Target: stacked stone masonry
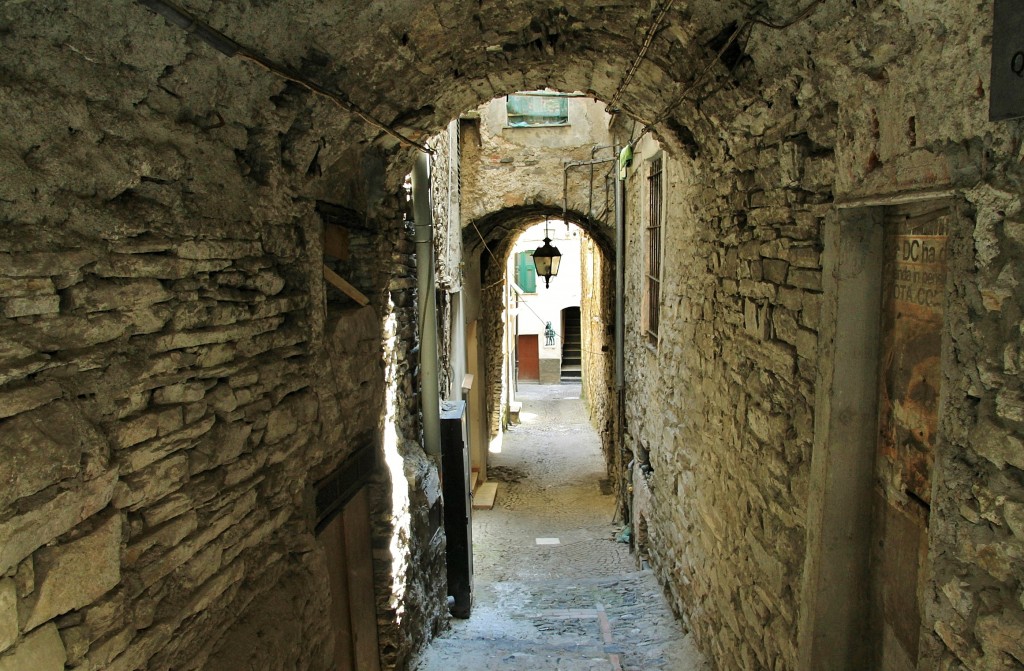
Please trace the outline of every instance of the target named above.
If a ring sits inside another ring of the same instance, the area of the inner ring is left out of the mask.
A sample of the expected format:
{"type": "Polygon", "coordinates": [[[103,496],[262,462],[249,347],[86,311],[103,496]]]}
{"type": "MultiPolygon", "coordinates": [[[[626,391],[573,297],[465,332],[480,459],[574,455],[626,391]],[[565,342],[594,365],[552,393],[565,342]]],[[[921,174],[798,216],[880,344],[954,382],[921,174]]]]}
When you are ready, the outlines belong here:
{"type": "MultiPolygon", "coordinates": [[[[333,104],[242,59],[227,57],[135,3],[39,1],[0,4],[0,93],[6,113],[0,143],[0,669],[101,669],[328,668],[333,648],[326,560],[313,531],[312,487],[366,441],[401,457],[371,481],[379,628],[384,666],[398,668],[443,622],[442,542],[428,520],[436,473],[420,449],[413,259],[397,198],[414,152],[333,104]],[[365,311],[334,295],[328,314],[317,200],[354,212],[360,233],[348,279],[372,299],[365,311]]],[[[834,303],[825,261],[848,212],[937,197],[953,201],[941,358],[942,387],[922,584],[919,657],[896,669],[998,671],[1024,665],[1024,457],[1024,123],[988,121],[993,2],[874,1],[799,3],[690,2],[674,4],[627,87],[619,89],[654,19],[650,3],[539,2],[196,2],[186,8],[248,47],[323,83],[414,138],[430,138],[465,111],[515,91],[549,87],[615,102],[620,143],[653,122],[629,179],[625,447],[634,458],[632,513],[643,513],[648,555],[682,617],[719,669],[808,669],[809,566],[821,532],[807,511],[831,489],[815,477],[823,372],[832,366],[834,303]],[[656,348],[642,334],[644,164],[654,138],[668,159],[669,180],[661,332],[656,348]]],[[[519,215],[559,209],[546,197],[510,202],[488,241],[499,254],[519,215]]]]}

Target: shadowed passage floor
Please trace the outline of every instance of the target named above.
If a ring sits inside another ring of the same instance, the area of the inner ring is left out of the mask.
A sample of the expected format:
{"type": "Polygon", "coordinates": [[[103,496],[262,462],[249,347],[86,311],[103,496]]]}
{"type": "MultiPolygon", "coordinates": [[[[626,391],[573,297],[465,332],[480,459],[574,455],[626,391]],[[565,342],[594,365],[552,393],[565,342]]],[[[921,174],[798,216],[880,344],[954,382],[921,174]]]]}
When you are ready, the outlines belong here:
{"type": "Polygon", "coordinates": [[[494,509],[473,511],[475,580],[473,612],[468,620],[452,619],[450,630],[432,643],[413,667],[417,671],[542,670],[579,671],[706,671],[707,667],[669,608],[651,571],[638,571],[627,545],[614,540],[622,525],[613,523],[614,499],[608,483],[598,437],[589,424],[580,396],[580,385],[520,385],[518,397],[523,404],[519,425],[509,428],[499,453],[492,453],[487,479],[499,481],[494,509]]]}

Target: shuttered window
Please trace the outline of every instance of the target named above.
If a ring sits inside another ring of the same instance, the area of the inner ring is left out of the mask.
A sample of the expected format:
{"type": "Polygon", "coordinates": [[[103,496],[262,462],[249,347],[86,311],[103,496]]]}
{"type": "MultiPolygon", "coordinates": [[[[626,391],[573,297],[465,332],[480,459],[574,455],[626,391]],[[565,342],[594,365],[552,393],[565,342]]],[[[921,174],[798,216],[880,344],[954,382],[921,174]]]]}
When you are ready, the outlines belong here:
{"type": "Polygon", "coordinates": [[[568,99],[563,95],[538,92],[513,95],[507,97],[507,124],[512,127],[531,127],[560,126],[568,124],[568,99]]]}
{"type": "Polygon", "coordinates": [[[536,293],[536,269],[534,264],[532,251],[525,251],[516,254],[515,275],[515,282],[524,292],[529,294],[536,293]]]}
{"type": "Polygon", "coordinates": [[[644,330],[649,342],[655,347],[658,343],[660,321],[660,295],[662,252],[662,232],[664,217],[664,204],[663,159],[659,157],[649,162],[648,175],[648,219],[646,229],[645,287],[644,308],[644,330]]]}

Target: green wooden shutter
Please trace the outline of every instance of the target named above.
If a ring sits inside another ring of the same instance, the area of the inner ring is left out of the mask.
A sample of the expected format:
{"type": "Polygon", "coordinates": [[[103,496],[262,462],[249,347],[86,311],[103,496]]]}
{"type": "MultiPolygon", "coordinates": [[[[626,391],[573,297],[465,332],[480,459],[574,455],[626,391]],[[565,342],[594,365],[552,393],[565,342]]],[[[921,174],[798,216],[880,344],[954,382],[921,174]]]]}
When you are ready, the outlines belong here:
{"type": "Polygon", "coordinates": [[[536,293],[536,270],[532,258],[533,252],[531,251],[517,253],[516,272],[516,282],[523,291],[527,293],[536,293]]]}

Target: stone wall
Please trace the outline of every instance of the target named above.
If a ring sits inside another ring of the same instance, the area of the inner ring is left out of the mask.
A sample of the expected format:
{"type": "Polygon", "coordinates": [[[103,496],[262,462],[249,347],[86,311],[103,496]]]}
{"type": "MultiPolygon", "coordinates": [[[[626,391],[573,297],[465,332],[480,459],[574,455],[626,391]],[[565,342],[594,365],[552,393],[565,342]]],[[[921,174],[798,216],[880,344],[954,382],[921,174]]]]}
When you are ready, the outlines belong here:
{"type": "MultiPolygon", "coordinates": [[[[632,473],[649,533],[648,550],[667,588],[719,668],[814,668],[801,614],[809,608],[806,569],[819,551],[809,546],[824,530],[808,526],[808,499],[830,497],[833,480],[813,480],[815,423],[843,388],[817,389],[822,354],[835,351],[818,337],[824,301],[821,256],[826,247],[825,223],[839,221],[837,210],[876,212],[883,205],[953,196],[958,212],[951,233],[942,361],[943,385],[926,557],[922,560],[920,658],[908,662],[891,639],[869,640],[879,669],[1000,669],[1022,664],[1021,543],[1015,505],[1021,497],[1019,400],[1020,300],[1021,124],[986,121],[988,13],[952,5],[897,8],[880,3],[843,16],[815,42],[814,67],[766,78],[778,33],[756,29],[746,51],[762,75],[760,94],[725,85],[702,104],[703,111],[743,108],[720,123],[722,143],[694,146],[694,161],[674,153],[670,160],[660,343],[650,347],[641,334],[644,191],[642,164],[655,149],[645,138],[630,182],[627,427],[631,447],[642,467],[632,473]],[[954,73],[959,85],[943,90],[926,72],[954,73]],[[937,30],[945,35],[937,51],[912,47],[937,30]]],[[[876,563],[861,593],[877,591],[886,577],[876,563]]],[[[853,562],[869,564],[866,543],[853,562]]]]}
{"type": "MultiPolygon", "coordinates": [[[[0,56],[6,123],[0,131],[0,308],[3,480],[0,508],[0,666],[42,668],[196,668],[216,663],[288,595],[304,643],[267,656],[311,669],[326,666],[323,557],[310,530],[309,486],[355,446],[338,441],[373,433],[410,461],[389,471],[401,491],[410,480],[408,533],[401,513],[378,547],[389,596],[384,633],[394,663],[430,628],[430,576],[415,559],[433,478],[417,452],[406,273],[363,262],[348,277],[367,294],[391,344],[367,389],[384,397],[370,412],[332,414],[338,388],[329,357],[315,199],[344,206],[383,241],[403,239],[393,197],[410,165],[394,138],[242,59],[227,58],[134,3],[41,1],[0,5],[5,47],[0,56]],[[80,579],[81,556],[90,557],[88,581],[80,579]]],[[[649,3],[599,4],[573,0],[557,8],[516,0],[492,11],[468,0],[440,3],[237,2],[188,3],[200,17],[270,57],[330,86],[401,130],[425,139],[465,110],[513,91],[546,86],[591,92],[655,126],[672,161],[662,340],[652,352],[634,328],[629,334],[629,439],[649,491],[648,542],[652,561],[704,646],[722,669],[809,668],[802,621],[809,554],[821,530],[807,524],[808,500],[828,500],[829,480],[812,480],[814,399],[832,392],[815,384],[832,344],[819,338],[827,297],[819,259],[843,211],[916,198],[953,197],[958,217],[950,248],[940,404],[918,669],[995,670],[1022,664],[1022,445],[1022,122],[988,122],[991,2],[858,2],[748,7],[734,0],[674,6],[628,86],[619,91],[653,19],[649,3]]],[[[632,179],[629,324],[639,324],[642,180],[632,179]]]]}
{"type": "Polygon", "coordinates": [[[0,57],[9,122],[0,133],[3,173],[0,195],[0,556],[0,669],[191,669],[240,667],[327,669],[333,652],[325,555],[313,533],[312,486],[359,446],[382,443],[389,430],[405,460],[381,469],[370,484],[378,535],[374,538],[383,658],[388,668],[397,666],[443,622],[443,545],[426,520],[437,477],[421,456],[412,356],[416,341],[411,249],[393,198],[385,195],[383,159],[374,150],[351,151],[334,111],[264,72],[231,68],[135,4],[82,3],[73,9],[76,21],[91,28],[70,36],[65,6],[4,6],[6,52],[0,57]],[[313,199],[328,199],[356,215],[351,281],[372,300],[364,310],[323,284],[321,222],[313,199]],[[408,520],[392,508],[393,483],[406,490],[408,520]],[[136,40],[139,49],[126,56],[123,40],[136,40]],[[383,349],[385,319],[391,340],[383,349]]]}
{"type": "MultiPolygon", "coordinates": [[[[771,205],[786,202],[783,192],[763,192],[751,201],[741,185],[684,160],[667,159],[666,220],[664,224],[660,342],[654,347],[641,329],[644,261],[648,158],[661,149],[647,137],[639,146],[628,182],[627,339],[627,441],[635,456],[634,490],[651,493],[649,509],[633,511],[648,523],[647,551],[677,605],[720,668],[795,668],[799,585],[804,554],[804,510],[813,421],[817,305],[820,298],[818,222],[828,206],[807,202],[791,209],[771,205]]],[[[750,187],[775,164],[776,158],[767,152],[751,156],[750,187]]]]}
{"type": "Polygon", "coordinates": [[[620,455],[617,432],[618,413],[614,374],[615,339],[614,334],[614,263],[592,239],[585,238],[581,244],[582,264],[581,330],[582,338],[582,395],[592,423],[601,439],[602,448],[610,476],[614,476],[616,487],[621,485],[620,477],[623,465],[618,463],[620,455]]]}

